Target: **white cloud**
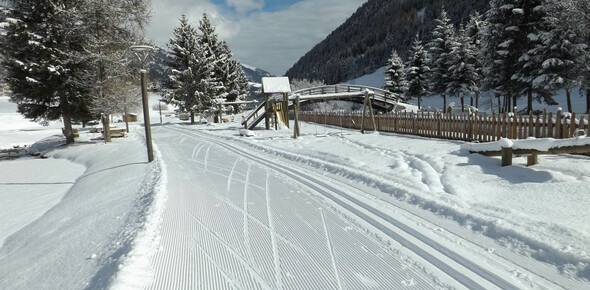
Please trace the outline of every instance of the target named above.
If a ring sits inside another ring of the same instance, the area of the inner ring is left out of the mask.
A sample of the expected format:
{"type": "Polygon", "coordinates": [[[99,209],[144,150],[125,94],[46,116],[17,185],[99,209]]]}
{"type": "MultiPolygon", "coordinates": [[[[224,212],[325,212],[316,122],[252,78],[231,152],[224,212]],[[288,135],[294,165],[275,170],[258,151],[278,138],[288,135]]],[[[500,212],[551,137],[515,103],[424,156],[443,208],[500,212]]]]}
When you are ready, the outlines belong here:
{"type": "Polygon", "coordinates": [[[239,14],[244,14],[247,12],[254,10],[259,10],[263,8],[264,6],[264,0],[226,0],[226,4],[231,7],[234,7],[239,14]]]}
{"type": "MultiPolygon", "coordinates": [[[[157,45],[165,45],[172,34],[173,28],[177,26],[181,14],[186,14],[189,19],[196,27],[203,12],[207,12],[220,38],[228,41],[235,56],[240,62],[261,68],[277,75],[282,75],[302,56],[354,13],[366,0],[305,0],[292,5],[288,9],[274,12],[255,12],[248,15],[229,16],[223,15],[216,6],[204,0],[153,0],[154,14],[151,25],[148,29],[148,37],[152,38],[157,45]]],[[[237,2],[241,0],[227,0],[228,5],[230,1],[237,2]]],[[[256,2],[250,0],[243,2],[256,2]]]]}

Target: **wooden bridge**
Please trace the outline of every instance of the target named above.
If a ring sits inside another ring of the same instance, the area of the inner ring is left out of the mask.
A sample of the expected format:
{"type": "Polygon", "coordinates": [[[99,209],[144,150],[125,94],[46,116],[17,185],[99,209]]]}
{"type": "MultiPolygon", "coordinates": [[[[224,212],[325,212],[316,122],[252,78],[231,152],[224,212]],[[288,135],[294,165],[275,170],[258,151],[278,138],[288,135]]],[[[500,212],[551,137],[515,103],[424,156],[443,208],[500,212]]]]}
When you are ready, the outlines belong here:
{"type": "MultiPolygon", "coordinates": [[[[343,99],[357,103],[364,104],[365,100],[364,92],[371,91],[369,98],[371,101],[373,109],[383,113],[392,111],[395,105],[399,100],[397,96],[388,91],[382,89],[367,86],[347,84],[338,84],[336,85],[328,85],[298,90],[287,94],[285,99],[289,100],[293,100],[295,96],[299,96],[302,104],[313,100],[343,99]]],[[[265,108],[271,108],[264,101],[248,115],[241,123],[248,129],[252,129],[267,116],[265,108]]],[[[283,100],[288,108],[292,108],[294,103],[283,100]]],[[[280,102],[280,99],[273,102],[280,102]]]]}
{"type": "MultiPolygon", "coordinates": [[[[305,102],[308,96],[331,95],[335,95],[347,93],[361,93],[367,90],[373,92],[370,98],[372,101],[372,105],[375,110],[385,113],[386,112],[390,112],[399,100],[397,96],[393,95],[391,92],[378,88],[360,85],[342,84],[336,85],[329,85],[303,89],[292,92],[291,95],[300,95],[302,102],[305,102]]],[[[364,103],[364,98],[359,94],[356,96],[345,98],[349,101],[362,104],[364,103]]]]}

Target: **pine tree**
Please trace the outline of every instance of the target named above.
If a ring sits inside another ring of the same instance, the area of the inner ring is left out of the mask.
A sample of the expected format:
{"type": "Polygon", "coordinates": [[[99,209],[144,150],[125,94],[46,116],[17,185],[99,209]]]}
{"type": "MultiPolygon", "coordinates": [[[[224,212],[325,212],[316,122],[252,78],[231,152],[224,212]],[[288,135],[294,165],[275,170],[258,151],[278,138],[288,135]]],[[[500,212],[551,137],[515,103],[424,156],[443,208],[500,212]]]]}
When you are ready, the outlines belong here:
{"type": "Polygon", "coordinates": [[[482,44],[483,31],[484,22],[481,15],[476,12],[471,15],[469,20],[465,28],[466,30],[466,34],[470,40],[471,49],[473,54],[473,66],[477,74],[476,86],[478,89],[475,93],[475,105],[473,102],[473,98],[471,98],[470,105],[479,108],[480,89],[482,85],[483,71],[483,63],[482,59],[479,54],[481,50],[482,44]]]}
{"type": "Polygon", "coordinates": [[[432,33],[432,38],[428,44],[430,59],[429,67],[430,67],[431,94],[440,94],[443,99],[443,112],[446,112],[447,96],[447,84],[449,83],[451,76],[449,72],[449,67],[451,66],[453,50],[455,49],[456,45],[454,38],[454,28],[447,16],[446,11],[443,9],[439,18],[435,20],[436,26],[432,33]]]}
{"type": "Polygon", "coordinates": [[[218,40],[215,30],[206,13],[199,22],[199,31],[197,40],[201,49],[201,53],[202,61],[204,65],[198,78],[200,81],[200,85],[198,89],[198,93],[200,102],[201,110],[210,108],[214,102],[220,102],[225,92],[225,88],[223,82],[223,69],[228,58],[221,44],[218,40]]]}
{"type": "Polygon", "coordinates": [[[551,96],[555,95],[558,89],[565,89],[568,109],[569,113],[573,111],[571,100],[571,88],[578,83],[578,77],[580,74],[579,65],[578,65],[580,57],[584,55],[584,50],[585,46],[583,40],[570,24],[568,12],[564,8],[562,1],[551,1],[547,0],[546,12],[541,22],[538,38],[533,41],[535,46],[530,52],[532,62],[537,64],[538,70],[536,73],[537,77],[533,81],[533,86],[536,91],[540,92],[544,92],[545,100],[551,101],[551,96]]]}
{"type": "Polygon", "coordinates": [[[9,21],[5,27],[6,32],[0,42],[2,53],[2,64],[6,69],[6,82],[11,86],[12,92],[11,101],[17,103],[17,110],[27,118],[37,121],[48,121],[62,118],[64,123],[64,133],[67,143],[74,143],[72,119],[82,120],[89,117],[87,94],[89,90],[87,75],[88,67],[85,56],[85,45],[88,39],[80,25],[83,21],[74,8],[82,1],[13,0],[8,2],[5,12],[9,21]]]}
{"type": "Polygon", "coordinates": [[[394,49],[389,60],[389,67],[385,73],[386,78],[385,89],[391,92],[397,98],[401,98],[408,88],[405,72],[405,67],[402,60],[394,49]]]}
{"type": "Polygon", "coordinates": [[[408,88],[406,95],[409,99],[413,98],[417,99],[419,109],[420,107],[422,98],[428,95],[429,89],[429,85],[428,76],[430,72],[428,55],[421,42],[419,35],[417,35],[412,45],[410,52],[411,58],[407,66],[407,70],[406,75],[408,84],[408,88]]]}
{"type": "Polygon", "coordinates": [[[185,15],[181,15],[180,25],[174,29],[173,35],[168,44],[169,52],[166,63],[169,71],[169,79],[165,82],[166,87],[172,90],[171,96],[172,96],[171,102],[175,102],[181,110],[191,112],[191,124],[194,124],[195,109],[201,104],[197,90],[201,84],[200,75],[203,70],[210,69],[207,67],[202,67],[201,50],[197,40],[198,36],[196,30],[188,21],[185,15]]]}
{"type": "MultiPolygon", "coordinates": [[[[203,18],[201,19],[199,28],[200,34],[198,40],[203,49],[208,61],[213,65],[213,75],[208,79],[209,85],[209,97],[212,102],[234,102],[241,99],[246,99],[248,92],[248,82],[241,65],[233,56],[228,44],[224,41],[219,41],[214,28],[206,14],[203,14],[203,18]]],[[[238,113],[241,110],[241,106],[234,105],[233,110],[238,113]]]]}
{"type": "Polygon", "coordinates": [[[577,71],[579,72],[580,88],[581,91],[585,91],[586,95],[586,105],[585,112],[590,114],[590,2],[586,0],[565,0],[560,3],[561,5],[564,16],[568,23],[568,27],[574,31],[577,36],[579,36],[584,44],[584,48],[576,62],[577,66],[577,71]]]}
{"type": "Polygon", "coordinates": [[[475,66],[477,58],[469,37],[466,32],[465,28],[461,25],[457,38],[459,45],[452,57],[452,62],[450,68],[449,68],[451,75],[450,81],[447,86],[447,92],[452,95],[459,96],[461,101],[461,110],[464,111],[464,99],[465,95],[469,95],[473,96],[480,91],[477,84],[479,80],[479,75],[475,66]]]}

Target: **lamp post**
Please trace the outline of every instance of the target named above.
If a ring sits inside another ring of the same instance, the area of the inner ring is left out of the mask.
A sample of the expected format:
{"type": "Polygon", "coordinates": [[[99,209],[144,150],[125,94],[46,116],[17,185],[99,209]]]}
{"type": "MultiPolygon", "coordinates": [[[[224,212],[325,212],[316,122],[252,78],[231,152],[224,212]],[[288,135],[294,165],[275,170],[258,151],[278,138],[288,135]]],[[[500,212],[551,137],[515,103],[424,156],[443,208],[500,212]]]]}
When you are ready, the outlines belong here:
{"type": "Polygon", "coordinates": [[[135,45],[130,47],[130,48],[134,53],[139,60],[141,64],[140,76],[141,88],[142,101],[143,107],[144,121],[146,140],[147,151],[148,157],[148,162],[152,162],[154,158],[153,155],[153,149],[152,142],[151,129],[149,117],[149,106],[148,102],[146,80],[147,82],[147,72],[143,67],[144,63],[147,58],[149,52],[153,51],[153,47],[144,45],[135,45]]]}

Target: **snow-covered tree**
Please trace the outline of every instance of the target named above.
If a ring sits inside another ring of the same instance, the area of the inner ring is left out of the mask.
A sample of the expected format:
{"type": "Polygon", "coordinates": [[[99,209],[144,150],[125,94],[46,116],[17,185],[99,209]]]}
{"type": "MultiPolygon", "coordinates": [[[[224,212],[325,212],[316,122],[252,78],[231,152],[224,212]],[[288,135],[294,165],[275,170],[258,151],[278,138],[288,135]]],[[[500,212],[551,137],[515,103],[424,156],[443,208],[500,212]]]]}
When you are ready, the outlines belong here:
{"type": "Polygon", "coordinates": [[[408,83],[408,88],[406,95],[408,99],[417,99],[419,109],[420,107],[422,98],[428,95],[429,91],[429,84],[428,77],[430,73],[430,69],[428,65],[429,61],[429,57],[427,52],[423,46],[419,35],[417,35],[411,47],[410,56],[411,57],[407,66],[406,78],[408,83]]]}
{"type": "Polygon", "coordinates": [[[443,111],[446,111],[447,84],[449,83],[451,77],[449,69],[451,65],[453,52],[457,45],[455,38],[455,30],[447,15],[446,11],[443,9],[439,18],[435,20],[436,26],[433,31],[431,40],[427,45],[429,52],[430,61],[429,66],[430,68],[431,94],[440,94],[443,99],[443,111]]]}
{"type": "Polygon", "coordinates": [[[565,0],[560,3],[562,8],[563,14],[566,14],[565,19],[567,19],[569,26],[582,40],[584,50],[581,54],[577,61],[581,91],[585,91],[586,95],[586,113],[590,113],[590,2],[586,0],[565,0]]]}
{"type": "Polygon", "coordinates": [[[568,11],[564,9],[564,1],[560,1],[546,0],[545,13],[540,23],[537,37],[531,40],[535,46],[529,52],[531,58],[531,62],[537,64],[537,76],[533,81],[533,86],[536,91],[545,93],[547,99],[556,94],[558,89],[565,89],[568,109],[569,113],[573,110],[571,102],[571,88],[578,83],[578,79],[580,74],[579,65],[583,60],[585,45],[581,36],[570,23],[568,11]]]}
{"type": "Polygon", "coordinates": [[[402,60],[398,55],[397,51],[393,50],[390,58],[388,62],[389,65],[387,70],[385,72],[385,78],[386,80],[384,88],[392,93],[396,97],[402,97],[405,92],[407,91],[408,87],[406,79],[405,71],[405,67],[402,60]]]}
{"type": "Polygon", "coordinates": [[[467,95],[472,96],[479,92],[478,81],[479,83],[479,74],[476,67],[477,57],[470,40],[463,25],[462,25],[458,33],[457,38],[459,45],[452,57],[451,65],[449,69],[451,75],[449,83],[447,85],[447,92],[452,95],[459,96],[461,101],[461,109],[464,110],[464,97],[467,95]]]}
{"type": "Polygon", "coordinates": [[[478,89],[475,93],[475,105],[472,97],[471,100],[470,105],[478,108],[479,106],[480,90],[482,85],[483,71],[483,62],[481,57],[479,54],[482,45],[481,40],[483,36],[483,31],[484,22],[481,15],[476,12],[471,15],[470,18],[465,27],[466,33],[470,40],[471,49],[473,54],[473,66],[477,73],[478,77],[476,81],[476,85],[478,89]]]}
{"type": "MultiPolygon", "coordinates": [[[[224,101],[229,102],[241,101],[246,100],[249,93],[248,86],[248,81],[242,68],[242,66],[233,56],[228,44],[223,40],[220,45],[222,49],[221,58],[224,60],[217,63],[219,64],[218,71],[220,80],[223,85],[223,91],[221,96],[224,101]]],[[[237,105],[232,106],[234,112],[240,112],[243,106],[237,105]]]]}
{"type": "Polygon", "coordinates": [[[170,102],[174,102],[184,111],[189,111],[191,114],[191,123],[194,124],[195,109],[201,104],[197,90],[201,83],[201,75],[206,73],[211,74],[212,66],[204,63],[202,59],[201,48],[197,40],[198,36],[195,28],[189,22],[185,15],[182,15],[180,19],[180,25],[173,30],[173,34],[168,44],[169,52],[167,56],[166,64],[169,70],[168,74],[169,78],[165,84],[167,88],[171,89],[171,97],[170,102]]]}
{"type": "MultiPolygon", "coordinates": [[[[92,67],[89,72],[93,81],[91,96],[91,111],[96,114],[104,114],[108,116],[112,114],[123,114],[136,107],[140,101],[139,94],[129,90],[132,86],[136,92],[140,92],[136,85],[140,82],[137,80],[139,64],[133,64],[134,57],[128,51],[130,46],[142,43],[143,29],[148,20],[149,6],[149,0],[86,0],[84,5],[78,8],[84,19],[86,33],[89,37],[89,41],[85,48],[89,54],[88,61],[92,67]]],[[[107,123],[110,118],[106,118],[107,123]]]]}
{"type": "Polygon", "coordinates": [[[48,121],[62,118],[64,123],[64,133],[67,143],[74,143],[74,137],[72,127],[72,120],[86,120],[89,116],[87,95],[89,90],[88,67],[85,45],[88,41],[81,16],[75,8],[83,1],[11,0],[3,8],[7,21],[4,25],[5,33],[1,36],[0,47],[2,54],[2,64],[6,69],[6,81],[12,89],[11,101],[17,103],[17,110],[27,118],[37,121],[48,121]]]}

